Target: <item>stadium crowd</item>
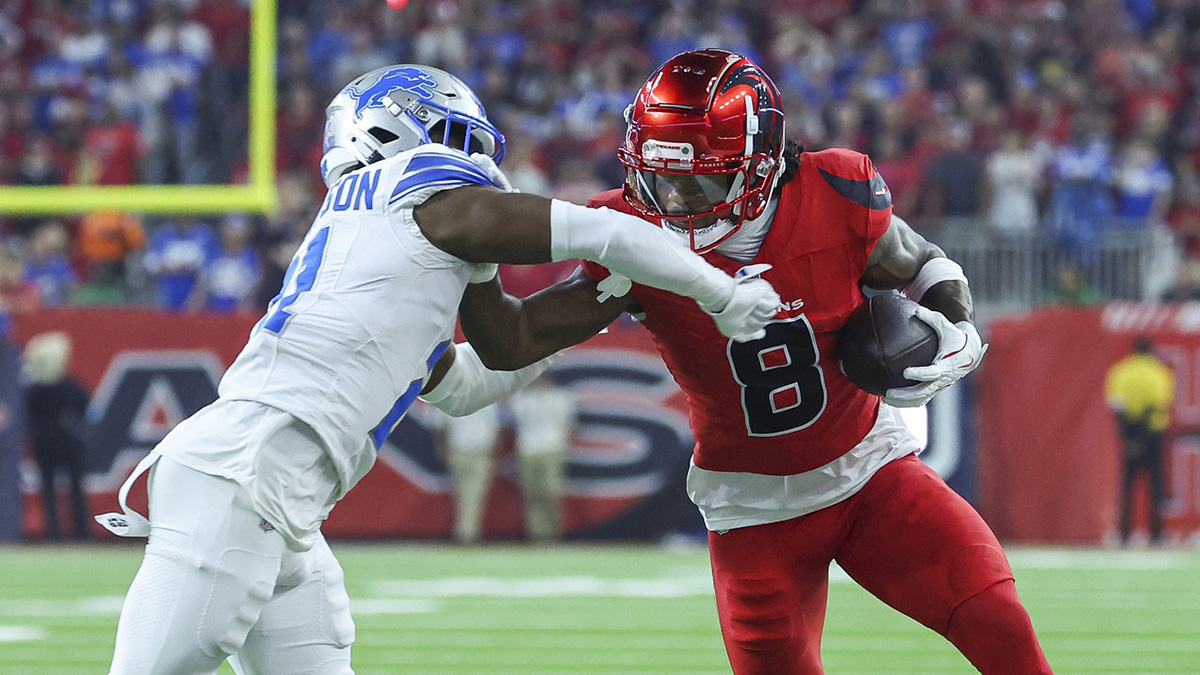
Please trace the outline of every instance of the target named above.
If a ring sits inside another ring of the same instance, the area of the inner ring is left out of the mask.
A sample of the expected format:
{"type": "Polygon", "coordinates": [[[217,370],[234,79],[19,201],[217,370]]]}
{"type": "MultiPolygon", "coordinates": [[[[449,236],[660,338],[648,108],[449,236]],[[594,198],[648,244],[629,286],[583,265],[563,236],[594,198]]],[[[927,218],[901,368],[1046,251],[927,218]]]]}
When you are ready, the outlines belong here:
{"type": "MultiPolygon", "coordinates": [[[[279,0],[277,152],[280,207],[267,217],[163,218],[104,212],[76,218],[8,218],[0,264],[0,295],[7,312],[58,304],[156,303],[167,310],[258,311],[272,297],[324,191],[318,174],[324,103],[359,72],[408,60],[449,69],[472,84],[509,141],[504,168],[519,190],[580,201],[625,179],[614,150],[623,138],[623,110],[649,72],[677,51],[715,45],[748,55],[772,74],[786,98],[790,135],[812,149],[839,145],[868,152],[893,189],[896,211],[924,230],[956,220],[1001,238],[1048,234],[1084,259],[1107,229],[1141,229],[1168,223],[1185,258],[1172,299],[1200,299],[1200,4],[1186,0],[418,0],[395,12],[378,0],[279,0]]],[[[249,2],[240,0],[0,0],[0,185],[237,183],[246,176],[249,2]]],[[[517,280],[520,292],[553,280],[535,275],[517,280]]],[[[1083,303],[1101,297],[1083,287],[1065,298],[1083,303]]]]}

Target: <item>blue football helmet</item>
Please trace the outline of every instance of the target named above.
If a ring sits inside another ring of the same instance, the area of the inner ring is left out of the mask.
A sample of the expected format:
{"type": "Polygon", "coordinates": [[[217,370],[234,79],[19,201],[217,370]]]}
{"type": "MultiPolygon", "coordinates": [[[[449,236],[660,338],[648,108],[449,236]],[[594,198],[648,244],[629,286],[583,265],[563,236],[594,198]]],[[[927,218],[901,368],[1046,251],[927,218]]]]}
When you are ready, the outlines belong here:
{"type": "Polygon", "coordinates": [[[324,181],[328,187],[346,173],[428,143],[439,143],[470,153],[479,152],[490,156],[499,165],[505,154],[505,138],[488,119],[483,106],[473,91],[457,77],[440,69],[422,65],[400,64],[377,69],[361,76],[340,91],[327,108],[321,169],[324,181]]]}

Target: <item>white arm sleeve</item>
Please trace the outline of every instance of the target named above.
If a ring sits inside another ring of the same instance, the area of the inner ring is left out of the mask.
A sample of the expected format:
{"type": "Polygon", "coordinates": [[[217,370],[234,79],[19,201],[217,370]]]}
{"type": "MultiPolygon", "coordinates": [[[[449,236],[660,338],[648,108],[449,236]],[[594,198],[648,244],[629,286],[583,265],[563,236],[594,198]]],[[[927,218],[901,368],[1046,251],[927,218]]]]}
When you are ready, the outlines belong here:
{"type": "Polygon", "coordinates": [[[441,381],[429,392],[418,397],[455,418],[468,415],[503,399],[532,382],[552,363],[556,355],[551,356],[516,371],[495,371],[487,368],[469,343],[455,343],[455,359],[441,381]]]}
{"type": "Polygon", "coordinates": [[[702,309],[711,314],[723,310],[734,293],[735,280],[712,266],[661,229],[639,218],[607,208],[590,208],[555,199],[551,207],[551,253],[553,260],[584,259],[593,261],[638,283],[693,298],[702,309]]]}

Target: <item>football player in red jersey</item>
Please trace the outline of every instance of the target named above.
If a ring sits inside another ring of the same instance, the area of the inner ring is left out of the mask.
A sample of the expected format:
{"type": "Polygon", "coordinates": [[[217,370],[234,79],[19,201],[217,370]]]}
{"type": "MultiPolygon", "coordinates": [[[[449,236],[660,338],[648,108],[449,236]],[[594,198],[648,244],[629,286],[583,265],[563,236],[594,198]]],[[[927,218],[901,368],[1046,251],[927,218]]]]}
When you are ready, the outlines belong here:
{"type": "Polygon", "coordinates": [[[842,148],[809,153],[785,139],[781,95],[763,72],[745,57],[719,50],[700,50],[677,55],[651,75],[628,114],[629,133],[618,154],[629,171],[625,187],[596,196],[590,204],[640,215],[668,230],[731,276],[761,275],[779,292],[783,304],[763,337],[740,344],[721,335],[692,300],[634,284],[588,262],[572,278],[522,301],[507,297],[496,282],[472,285],[464,297],[461,316],[467,336],[490,367],[511,370],[591,336],[625,311],[642,315],[669,368],[687,396],[696,444],[687,490],[706,521],[721,629],[736,675],[819,674],[821,636],[832,560],[879,599],[946,637],[984,675],[1025,675],[1051,672],[1017,592],[1008,562],[995,536],[976,511],[915,457],[919,448],[893,406],[919,406],[977,366],[985,350],[972,323],[972,301],[962,269],[892,213],[890,192],[867,156],[842,148]],[[882,400],[857,388],[840,372],[834,355],[837,332],[864,297],[862,286],[900,290],[927,309],[919,316],[937,330],[941,342],[935,363],[905,373],[920,384],[889,391],[882,400]],[[525,314],[474,311],[500,302],[525,314]]]}

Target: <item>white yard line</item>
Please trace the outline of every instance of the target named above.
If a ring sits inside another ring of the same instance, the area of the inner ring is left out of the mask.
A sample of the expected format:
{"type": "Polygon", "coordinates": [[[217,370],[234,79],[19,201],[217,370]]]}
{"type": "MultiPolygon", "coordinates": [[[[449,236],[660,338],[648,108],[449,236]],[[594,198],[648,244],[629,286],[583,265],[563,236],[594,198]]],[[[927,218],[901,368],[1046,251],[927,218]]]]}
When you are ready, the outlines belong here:
{"type": "Polygon", "coordinates": [[[1200,568],[1200,556],[1188,551],[1124,551],[1090,550],[1011,549],[1006,552],[1014,568],[1022,569],[1079,569],[1102,570],[1159,570],[1200,568]]]}
{"type": "Polygon", "coordinates": [[[373,582],[370,586],[372,596],[419,598],[450,597],[500,597],[523,598],[564,597],[640,597],[659,598],[712,596],[712,580],[706,576],[683,578],[643,579],[605,579],[593,576],[572,576],[568,577],[544,577],[519,579],[491,577],[462,577],[425,580],[390,580],[373,582]]]}
{"type": "Polygon", "coordinates": [[[47,630],[38,626],[12,625],[0,625],[0,643],[28,642],[45,640],[48,636],[47,630]]]}

